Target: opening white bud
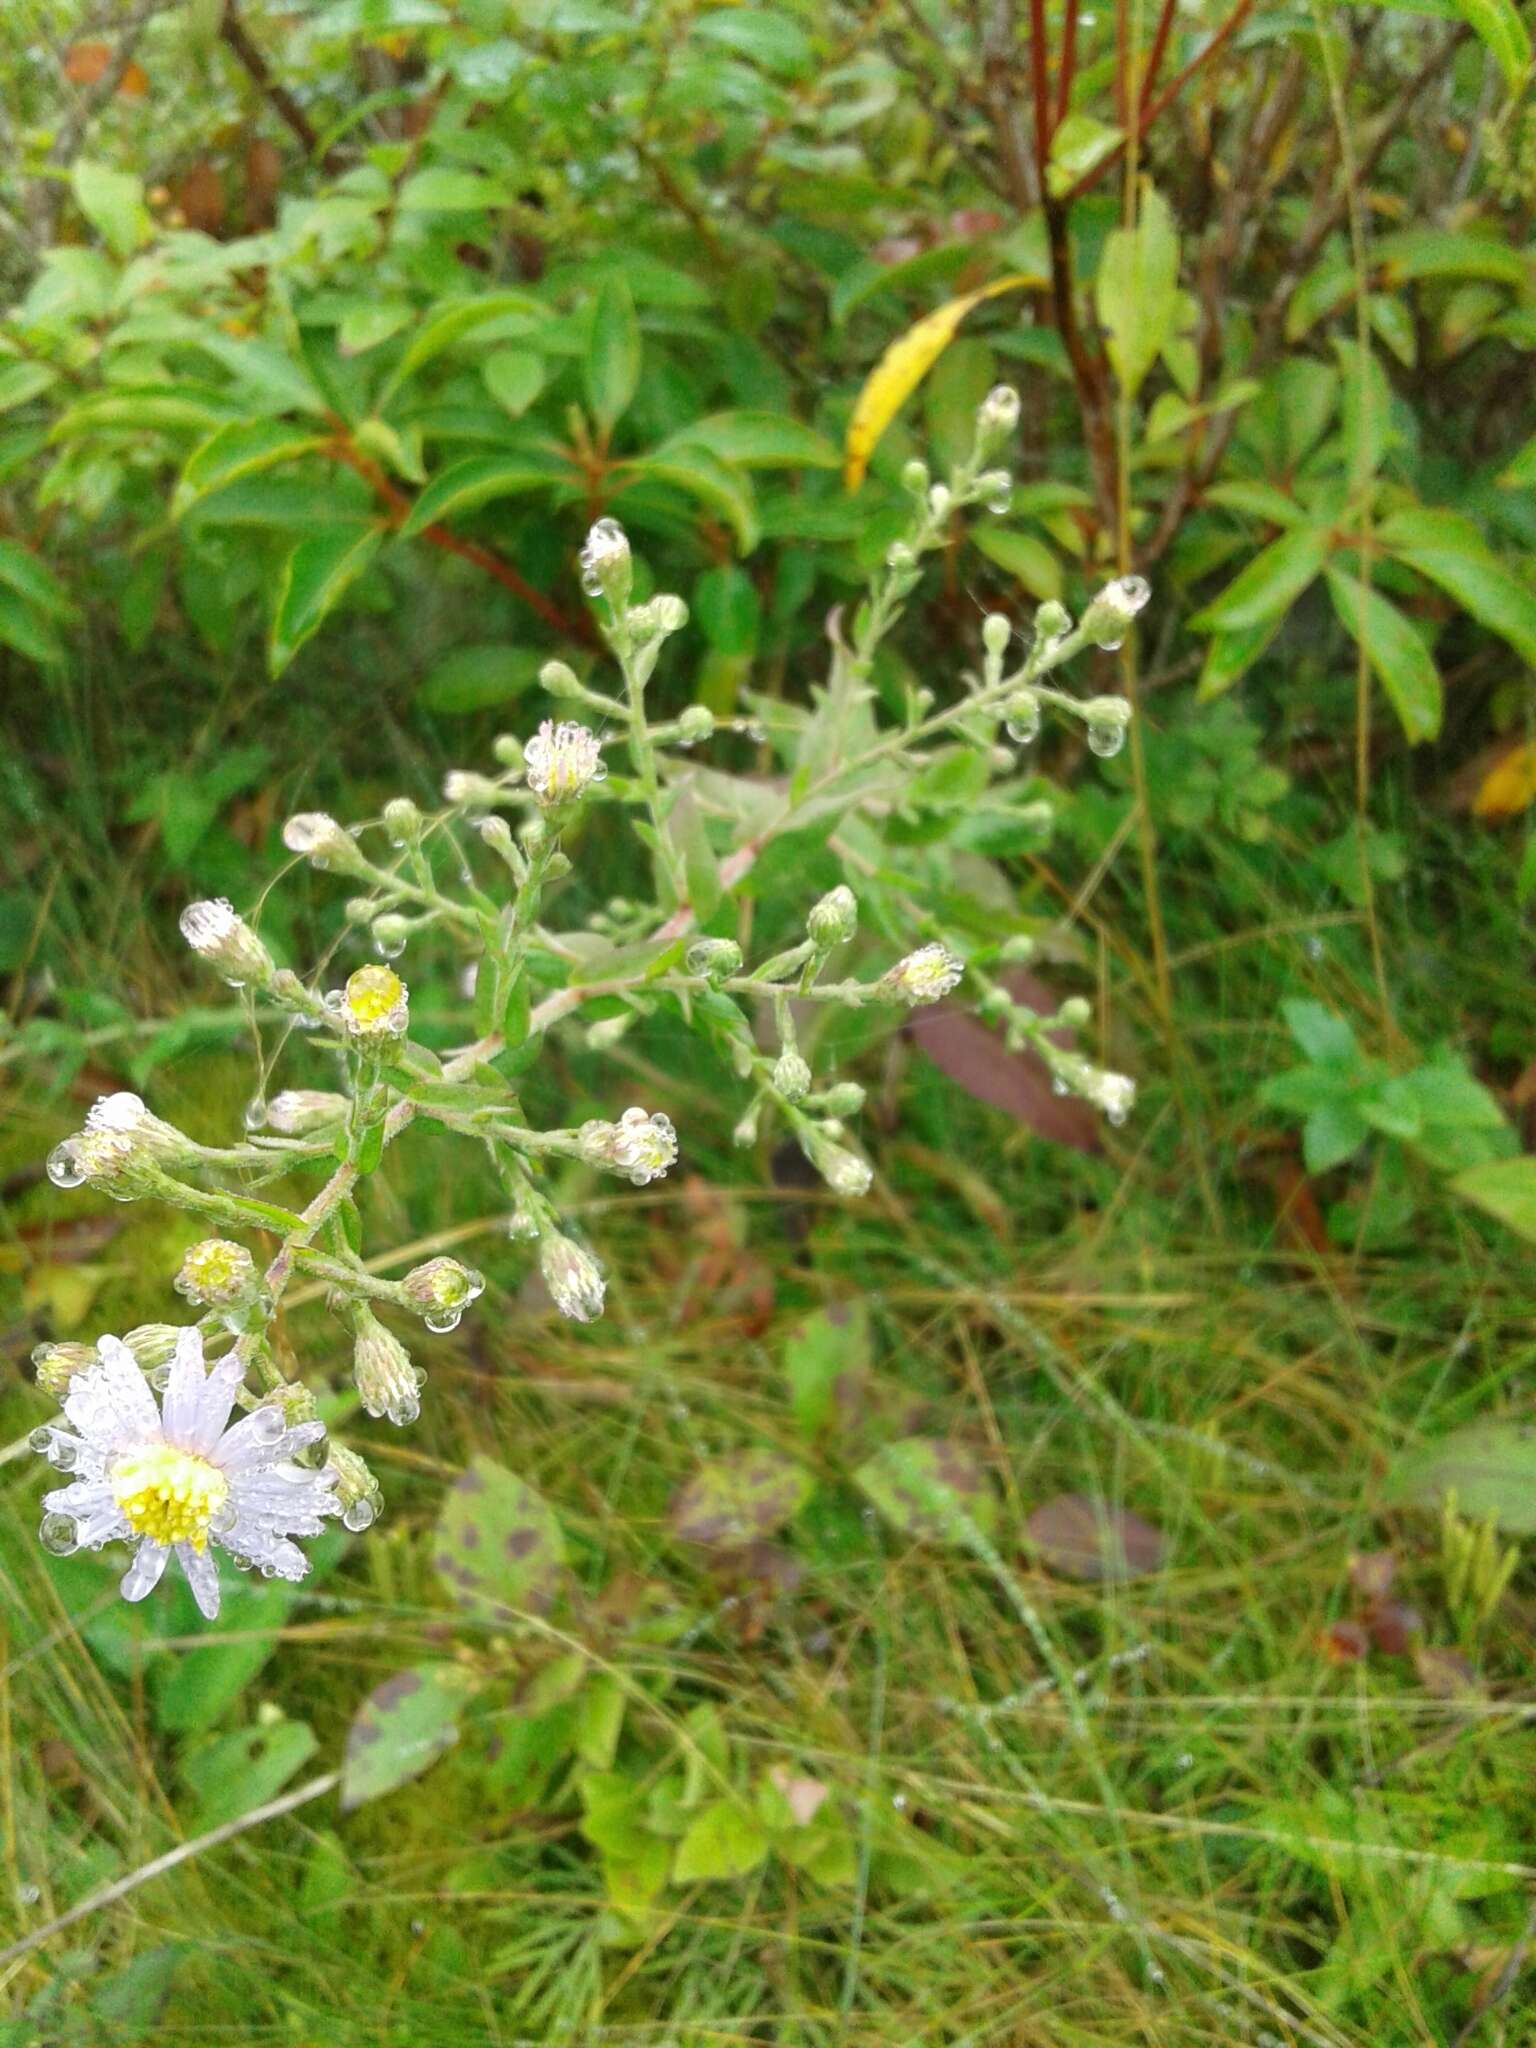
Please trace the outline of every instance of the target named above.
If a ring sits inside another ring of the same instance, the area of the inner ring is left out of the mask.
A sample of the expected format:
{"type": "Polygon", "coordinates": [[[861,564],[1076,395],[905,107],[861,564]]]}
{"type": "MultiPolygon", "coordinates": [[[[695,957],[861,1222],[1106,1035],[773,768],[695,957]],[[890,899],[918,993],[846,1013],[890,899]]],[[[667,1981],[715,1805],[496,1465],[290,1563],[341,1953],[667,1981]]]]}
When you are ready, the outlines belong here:
{"type": "Polygon", "coordinates": [[[524,764],[527,786],[540,804],[550,809],[578,799],[591,786],[605,777],[606,771],[597,737],[587,728],[575,722],[555,723],[546,719],[526,746],[524,764]]]}
{"type": "Polygon", "coordinates": [[[1089,639],[1105,651],[1115,651],[1121,646],[1133,620],[1150,599],[1150,585],[1140,576],[1126,576],[1111,582],[1092,600],[1083,614],[1082,629],[1089,639]]]}
{"type": "Polygon", "coordinates": [[[807,919],[807,934],[819,948],[828,949],[852,940],[857,930],[858,910],[856,899],[848,885],[839,884],[829,891],[812,907],[807,919]]]}
{"type": "Polygon", "coordinates": [[[189,904],[181,915],[178,926],[185,941],[232,986],[264,986],[275,972],[275,963],[260,939],[225,899],[209,899],[189,904]]]}
{"type": "Polygon", "coordinates": [[[541,1236],[539,1247],[540,1270],[555,1306],[564,1317],[583,1323],[594,1321],[603,1314],[605,1283],[601,1267],[593,1256],[567,1236],[552,1230],[541,1236]]]}
{"type": "Polygon", "coordinates": [[[596,522],[589,531],[580,556],[580,574],[583,588],[590,597],[606,597],[614,609],[621,609],[627,602],[632,580],[632,561],[629,541],[622,527],[612,518],[604,518],[596,522]]]}

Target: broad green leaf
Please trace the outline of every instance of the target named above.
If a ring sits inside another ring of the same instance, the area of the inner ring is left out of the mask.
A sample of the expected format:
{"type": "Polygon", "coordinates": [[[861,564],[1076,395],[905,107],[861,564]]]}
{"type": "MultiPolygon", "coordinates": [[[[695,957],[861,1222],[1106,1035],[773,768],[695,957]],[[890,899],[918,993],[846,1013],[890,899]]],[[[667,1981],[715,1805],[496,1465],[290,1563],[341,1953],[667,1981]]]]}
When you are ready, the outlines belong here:
{"type": "Polygon", "coordinates": [[[604,284],[593,309],[591,330],[584,368],[584,381],[589,408],[605,433],[609,433],[627,409],[638,387],[642,358],[642,341],[632,298],[624,279],[615,275],[604,284]]]}
{"type": "Polygon", "coordinates": [[[500,183],[477,172],[445,166],[435,166],[414,173],[402,183],[397,202],[398,210],[404,214],[438,213],[483,210],[506,205],[512,195],[500,183]]]}
{"type": "Polygon", "coordinates": [[[315,1752],[319,1744],[311,1727],[305,1722],[281,1719],[230,1732],[194,1749],[181,1764],[181,1776],[197,1801],[188,1832],[197,1832],[218,1826],[274,1798],[315,1752]]]}
{"type": "Polygon", "coordinates": [[[1283,614],[1254,626],[1213,634],[1208,646],[1197,685],[1197,701],[1212,701],[1234,686],[1263,655],[1278,633],[1283,622],[1283,614]]]}
{"type": "Polygon", "coordinates": [[[868,1307],[862,1299],[853,1299],[813,1313],[792,1331],[785,1343],[783,1367],[795,1422],[804,1435],[815,1438],[832,1427],[840,1415],[852,1417],[862,1400],[870,1369],[870,1335],[868,1307]]]}
{"type": "Polygon", "coordinates": [[[713,914],[724,893],[719,874],[719,864],[708,838],[702,810],[691,777],[680,789],[666,821],[666,835],[681,858],[686,898],[699,925],[703,926],[713,914]]]}
{"type": "Polygon", "coordinates": [[[0,414],[28,402],[56,382],[58,373],[48,364],[29,361],[0,361],[0,414]]]}
{"type": "Polygon", "coordinates": [[[897,263],[883,263],[872,256],[861,256],[838,275],[829,296],[829,312],[834,326],[843,327],[854,311],[881,295],[918,292],[936,284],[947,284],[966,269],[978,265],[978,238],[957,237],[923,250],[897,263]]]}
{"type": "Polygon", "coordinates": [[[8,646],[40,666],[56,666],[64,661],[64,651],[49,622],[14,592],[0,587],[0,645],[8,646]]]}
{"type": "Polygon", "coordinates": [[[1530,34],[1514,0],[1453,0],[1455,11],[1472,29],[1495,59],[1511,92],[1518,91],[1526,79],[1533,61],[1530,34]]]}
{"type": "Polygon", "coordinates": [[[1353,1155],[1370,1135],[1371,1126],[1359,1109],[1346,1099],[1339,1098],[1320,1105],[1306,1117],[1302,1132],[1303,1159],[1309,1173],[1321,1174],[1342,1163],[1353,1155]]]}
{"type": "Polygon", "coordinates": [[[1456,1176],[1450,1184],[1454,1192],[1496,1218],[1520,1236],[1536,1243],[1536,1156],[1525,1154],[1492,1160],[1471,1167],[1456,1176]]]}
{"type": "Polygon", "coordinates": [[[1107,348],[1118,383],[1127,395],[1134,396],[1172,332],[1178,288],[1179,241],[1169,207],[1150,181],[1143,181],[1140,205],[1135,227],[1115,229],[1106,239],[1095,284],[1096,309],[1107,336],[1107,348]]]}
{"type": "Polygon", "coordinates": [[[723,1798],[704,1806],[692,1819],[677,1847],[672,1869],[673,1882],[680,1884],[741,1877],[759,1866],[768,1853],[769,1837],[759,1817],[743,1799],[723,1798]]]}
{"type": "Polygon", "coordinates": [[[1203,502],[1239,512],[1285,529],[1297,527],[1305,522],[1306,513],[1294,498],[1275,485],[1256,479],[1231,481],[1212,485],[1203,494],[1203,502]]]}
{"type": "Polygon", "coordinates": [[[522,455],[510,456],[468,456],[440,472],[415,499],[409,515],[398,530],[399,539],[409,539],[431,526],[457,518],[493,500],[545,489],[558,479],[559,472],[549,465],[522,455]]]}
{"type": "Polygon", "coordinates": [[[1470,1425],[1400,1458],[1388,1478],[1389,1499],[1435,1509],[1454,1490],[1459,1514],[1475,1521],[1491,1515],[1500,1528],[1515,1536],[1536,1533],[1536,1426],[1510,1421],[1491,1421],[1470,1425]]]}
{"type": "Polygon", "coordinates": [[[977,1456],[966,1445],[947,1439],[911,1437],[889,1445],[860,1467],[853,1476],[858,1486],[893,1526],[904,1535],[965,1548],[972,1541],[967,1524],[987,1533],[996,1517],[996,1499],[977,1456]]]}
{"type": "Polygon", "coordinates": [[[1396,711],[1406,736],[1413,744],[1438,736],[1443,713],[1443,692],[1439,674],[1425,644],[1404,615],[1384,597],[1352,575],[1330,568],[1326,578],[1338,617],[1355,640],[1363,646],[1370,665],[1396,711]]]}
{"type": "Polygon", "coordinates": [[[799,1462],[772,1448],[733,1453],[704,1464],[674,1496],[668,1512],[672,1534],[685,1541],[720,1548],[740,1548],[770,1536],[799,1511],[814,1488],[811,1476],[799,1462]]]}
{"type": "Polygon", "coordinates": [[[978,551],[1002,568],[1031,596],[1040,601],[1060,598],[1063,586],[1061,565],[1049,546],[1036,536],[1010,527],[982,523],[972,530],[971,538],[978,551]]]}
{"type": "Polygon", "coordinates": [[[362,300],[349,307],[338,324],[336,334],[338,350],[345,356],[361,354],[373,349],[408,325],[415,310],[410,301],[403,299],[362,300]]]}
{"type": "Polygon", "coordinates": [[[76,160],[70,174],[75,200],[86,220],[101,236],[115,256],[127,258],[148,239],[152,227],[141,180],[132,174],[81,158],[76,160]]]}
{"type": "Polygon", "coordinates": [[[1382,522],[1377,536],[1384,548],[1453,597],[1467,612],[1514,647],[1528,665],[1536,666],[1536,592],[1520,581],[1489,551],[1476,527],[1458,515],[1425,508],[1395,512],[1382,522]]]}
{"type": "Polygon", "coordinates": [[[192,453],[184,467],[173,499],[173,515],[180,517],[203,496],[241,479],[324,447],[324,438],[301,426],[268,419],[232,421],[219,428],[192,453]]]}
{"type": "Polygon", "coordinates": [[[726,521],[734,533],[739,553],[751,553],[760,535],[751,483],[743,472],[717,456],[707,445],[681,438],[626,466],[630,475],[668,483],[688,494],[726,521]]]}
{"type": "Polygon", "coordinates": [[[74,602],[53,571],[36,555],[16,541],[0,538],[0,584],[8,587],[42,613],[61,619],[68,618],[75,610],[74,602]]]}
{"type": "Polygon", "coordinates": [[[1106,124],[1082,113],[1069,113],[1058,123],[1051,141],[1047,174],[1047,186],[1054,197],[1062,198],[1120,144],[1124,131],[1119,127],[1106,124]]]}
{"type": "Polygon", "coordinates": [[[340,1801],[343,1812],[351,1810],[423,1774],[458,1739],[460,1713],[476,1682],[462,1666],[429,1662],[394,1674],[375,1688],[360,1705],[349,1729],[342,1763],[340,1801]]]}
{"type": "Polygon", "coordinates": [[[1264,624],[1283,615],[1321,572],[1332,548],[1332,536],[1325,527],[1303,527],[1287,533],[1265,547],[1214,600],[1203,608],[1190,622],[1196,630],[1233,633],[1264,624]]]}
{"type": "Polygon", "coordinates": [[[549,318],[549,308],[526,291],[500,291],[458,301],[449,301],[430,314],[407,347],[378,400],[380,411],[400,385],[418,370],[480,326],[517,315],[541,321],[549,318]]]}
{"type": "Polygon", "coordinates": [[[1519,450],[1512,461],[1498,477],[1499,484],[1505,488],[1512,489],[1536,487],[1536,435],[1519,450]]]}
{"type": "Polygon", "coordinates": [[[692,587],[691,612],[713,648],[726,655],[748,657],[756,652],[761,625],[762,608],[756,587],[744,569],[726,563],[705,572],[692,587]]]}
{"type": "Polygon", "coordinates": [[[1392,391],[1384,370],[1373,351],[1354,340],[1337,339],[1334,343],[1341,371],[1341,404],[1340,435],[1345,461],[1357,483],[1376,473],[1389,449],[1401,438],[1392,423],[1392,391]]]}
{"type": "Polygon", "coordinates": [[[461,647],[440,658],[424,679],[417,692],[417,703],[430,712],[453,715],[476,711],[511,700],[535,683],[544,658],[543,651],[497,644],[461,647]]]}
{"type": "Polygon", "coordinates": [[[1307,1058],[1315,1062],[1342,1062],[1354,1059],[1357,1051],[1355,1035],[1349,1021],[1313,999],[1287,998],[1281,1003],[1281,1011],[1290,1034],[1307,1058]]]}
{"type": "Polygon", "coordinates": [[[456,1603],[474,1615],[499,1620],[513,1619],[519,1611],[545,1613],[554,1603],[566,1579],[564,1539],[553,1511],[534,1487],[488,1458],[476,1456],[445,1496],[437,1524],[433,1561],[456,1603]]]}
{"type": "Polygon", "coordinates": [[[808,77],[814,63],[814,47],[804,28],[786,12],[768,8],[728,7],[694,16],[690,31],[693,37],[725,47],[775,73],[788,77],[808,77]]]}
{"type": "Polygon", "coordinates": [[[690,425],[678,439],[709,448],[717,457],[740,468],[769,470],[804,468],[836,469],[841,459],[835,446],[824,435],[788,416],[763,411],[741,410],[711,414],[690,425]]]}
{"type": "Polygon", "coordinates": [[[274,677],[282,673],[302,645],[314,634],[348,589],[371,563],[384,537],[377,528],[347,528],[321,532],[298,542],[286,559],[280,577],[269,640],[269,670],[274,677]]]}
{"type": "Polygon", "coordinates": [[[546,376],[543,360],[531,351],[515,348],[495,350],[481,365],[481,375],[491,396],[512,417],[519,417],[538,396],[544,387],[546,376]]]}

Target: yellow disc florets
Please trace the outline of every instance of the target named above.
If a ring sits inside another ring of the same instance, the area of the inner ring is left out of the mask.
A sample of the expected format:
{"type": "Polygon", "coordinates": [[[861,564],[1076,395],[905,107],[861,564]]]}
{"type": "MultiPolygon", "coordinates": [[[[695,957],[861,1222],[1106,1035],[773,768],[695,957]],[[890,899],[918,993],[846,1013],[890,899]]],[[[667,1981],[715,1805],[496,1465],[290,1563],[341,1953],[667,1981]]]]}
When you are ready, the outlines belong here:
{"type": "Polygon", "coordinates": [[[394,1034],[405,1029],[407,994],[400,977],[391,969],[381,963],[360,968],[349,977],[345,991],[345,1013],[347,1025],[352,1032],[365,1036],[394,1034]]]}
{"type": "Polygon", "coordinates": [[[117,1463],[111,1475],[113,1497],[133,1531],[163,1544],[186,1542],[199,1552],[205,1547],[211,1522],[225,1505],[230,1492],[227,1476],[208,1460],[165,1443],[155,1443],[125,1454],[117,1463]]]}

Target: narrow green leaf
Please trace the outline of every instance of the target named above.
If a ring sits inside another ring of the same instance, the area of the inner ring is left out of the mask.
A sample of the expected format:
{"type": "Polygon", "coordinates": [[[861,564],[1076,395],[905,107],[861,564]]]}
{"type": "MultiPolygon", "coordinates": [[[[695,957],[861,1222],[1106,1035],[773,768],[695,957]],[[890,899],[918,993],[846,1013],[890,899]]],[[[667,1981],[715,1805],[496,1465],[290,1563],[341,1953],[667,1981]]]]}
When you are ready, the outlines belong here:
{"type": "Polygon", "coordinates": [[[734,532],[739,553],[750,553],[760,536],[751,484],[743,471],[724,461],[705,445],[690,440],[674,442],[629,466],[630,475],[672,484],[723,518],[734,532]]]}
{"type": "Polygon", "coordinates": [[[354,581],[368,568],[384,537],[376,528],[348,528],[321,532],[298,542],[287,558],[281,572],[269,641],[269,669],[274,677],[282,673],[302,645],[312,636],[354,581]]]}
{"type": "Polygon", "coordinates": [[[76,608],[66,588],[40,558],[18,542],[0,537],[0,584],[10,588],[41,612],[60,619],[69,618],[76,608]]]}
{"type": "Polygon", "coordinates": [[[11,361],[0,364],[0,414],[26,403],[52,385],[57,379],[57,372],[47,364],[29,361],[11,361]]]}
{"type": "Polygon", "coordinates": [[[499,291],[440,305],[424,322],[409,344],[379,398],[378,409],[382,410],[389,398],[411,375],[478,327],[519,314],[537,321],[548,320],[550,310],[528,292],[499,291]]]}
{"type": "Polygon", "coordinates": [[[11,590],[0,589],[0,642],[41,666],[56,666],[64,661],[64,651],[48,622],[11,590]]]}
{"type": "Polygon", "coordinates": [[[439,165],[416,172],[406,179],[400,189],[396,206],[403,215],[485,210],[506,205],[512,195],[500,183],[478,172],[439,165]]]}
{"type": "Polygon", "coordinates": [[[1234,631],[1215,633],[1210,640],[1197,684],[1197,701],[1209,702],[1230,690],[1263,655],[1278,633],[1283,622],[1283,614],[1256,625],[1234,631]]]}
{"type": "Polygon", "coordinates": [[[465,714],[512,700],[535,683],[544,657],[541,651],[495,643],[457,648],[439,659],[424,679],[417,693],[417,702],[425,709],[438,714],[465,714]]]}
{"type": "MultiPolygon", "coordinates": [[[[812,428],[787,416],[764,411],[736,410],[708,415],[689,426],[677,440],[709,448],[718,458],[743,469],[784,470],[803,468],[838,469],[842,458],[834,443],[812,428]]],[[[664,454],[665,444],[653,453],[664,454]]]]}
{"type": "Polygon", "coordinates": [[[173,516],[182,516],[198,499],[239,479],[315,451],[326,445],[323,438],[306,428],[272,419],[229,421],[196,448],[184,466],[173,500],[173,516]]]}
{"type": "Polygon", "coordinates": [[[1513,0],[1452,0],[1457,14],[1469,25],[1493,56],[1511,92],[1520,89],[1530,69],[1532,54],[1530,34],[1513,0]]]}
{"type": "Polygon", "coordinates": [[[1396,557],[1448,593],[1479,622],[1507,641],[1529,665],[1536,666],[1536,592],[1520,581],[1489,551],[1473,523],[1452,513],[1426,508],[1395,513],[1382,522],[1377,537],[1396,557]]]}
{"type": "Polygon", "coordinates": [[[584,369],[585,387],[590,410],[605,433],[610,432],[629,406],[638,385],[642,359],[642,340],[631,294],[622,277],[613,276],[603,285],[595,304],[584,369]]]}
{"type": "Polygon", "coordinates": [[[1276,619],[1288,609],[1321,572],[1332,547],[1332,536],[1325,527],[1305,527],[1286,533],[1259,552],[1230,585],[1190,621],[1195,630],[1233,633],[1276,619]]]}
{"type": "Polygon", "coordinates": [[[467,456],[439,473],[417,497],[407,518],[397,532],[400,539],[412,538],[428,527],[457,518],[493,500],[545,489],[558,480],[559,472],[554,467],[523,456],[467,456]]]}
{"type": "Polygon", "coordinates": [[[1522,1237],[1536,1243],[1536,1156],[1522,1154],[1513,1157],[1491,1160],[1471,1167],[1457,1175],[1450,1184],[1454,1192],[1491,1215],[1522,1237]]]}
{"type": "Polygon", "coordinates": [[[1351,636],[1364,647],[1369,663],[1392,703],[1406,736],[1414,743],[1437,737],[1443,714],[1443,691],[1438,671],[1424,643],[1405,616],[1376,590],[1367,587],[1356,577],[1331,567],[1326,573],[1335,611],[1351,636]]]}

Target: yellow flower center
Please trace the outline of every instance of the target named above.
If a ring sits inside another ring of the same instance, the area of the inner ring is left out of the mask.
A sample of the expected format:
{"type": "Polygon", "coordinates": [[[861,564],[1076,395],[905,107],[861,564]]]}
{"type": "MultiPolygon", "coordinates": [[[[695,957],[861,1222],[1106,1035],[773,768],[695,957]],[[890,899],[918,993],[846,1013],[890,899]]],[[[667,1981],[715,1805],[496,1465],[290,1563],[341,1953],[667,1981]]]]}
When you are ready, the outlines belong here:
{"type": "Polygon", "coordinates": [[[383,1023],[392,1016],[402,1001],[404,990],[400,977],[385,965],[376,964],[361,968],[350,976],[346,985],[347,1009],[354,1023],[364,1027],[373,1027],[383,1023]]]}
{"type": "Polygon", "coordinates": [[[128,1454],[117,1463],[110,1477],[114,1498],[133,1530],[164,1545],[187,1541],[199,1552],[205,1548],[211,1520],[224,1507],[229,1495],[229,1482],[223,1473],[206,1459],[162,1442],[128,1454]]]}

